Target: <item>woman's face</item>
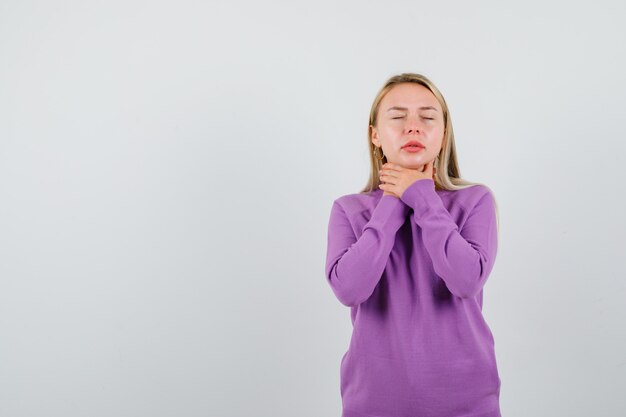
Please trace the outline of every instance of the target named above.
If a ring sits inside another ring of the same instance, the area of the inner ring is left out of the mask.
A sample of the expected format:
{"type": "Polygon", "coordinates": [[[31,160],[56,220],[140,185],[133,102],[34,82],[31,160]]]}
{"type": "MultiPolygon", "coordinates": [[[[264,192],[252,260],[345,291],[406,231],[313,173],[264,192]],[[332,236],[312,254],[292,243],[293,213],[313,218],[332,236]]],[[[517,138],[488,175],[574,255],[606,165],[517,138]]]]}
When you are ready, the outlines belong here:
{"type": "Polygon", "coordinates": [[[381,147],[389,162],[398,164],[406,168],[421,169],[423,165],[435,159],[441,148],[445,126],[444,125],[442,109],[438,101],[429,89],[416,83],[402,83],[393,87],[383,98],[380,103],[377,119],[377,127],[370,126],[372,130],[372,143],[381,147]],[[402,148],[408,141],[419,141],[424,148],[402,148]]]}

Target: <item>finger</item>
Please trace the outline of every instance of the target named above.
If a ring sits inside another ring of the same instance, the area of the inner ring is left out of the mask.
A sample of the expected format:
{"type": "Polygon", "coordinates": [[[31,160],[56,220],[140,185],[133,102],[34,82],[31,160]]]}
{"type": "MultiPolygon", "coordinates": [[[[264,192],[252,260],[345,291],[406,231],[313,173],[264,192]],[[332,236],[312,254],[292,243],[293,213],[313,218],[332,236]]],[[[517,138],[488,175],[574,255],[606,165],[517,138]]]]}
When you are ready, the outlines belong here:
{"type": "Polygon", "coordinates": [[[396,178],[398,177],[398,173],[399,172],[388,169],[381,169],[379,172],[379,176],[386,176],[390,178],[396,178]]]}
{"type": "Polygon", "coordinates": [[[386,174],[384,174],[380,176],[380,180],[388,184],[396,184],[398,180],[398,177],[386,174]]]}
{"type": "Polygon", "coordinates": [[[398,175],[393,171],[391,171],[387,169],[383,170],[382,170],[379,176],[381,179],[388,183],[393,182],[394,182],[398,179],[398,175]]]}
{"type": "Polygon", "coordinates": [[[401,171],[401,166],[391,163],[387,163],[382,166],[385,168],[394,171],[401,171]]]}

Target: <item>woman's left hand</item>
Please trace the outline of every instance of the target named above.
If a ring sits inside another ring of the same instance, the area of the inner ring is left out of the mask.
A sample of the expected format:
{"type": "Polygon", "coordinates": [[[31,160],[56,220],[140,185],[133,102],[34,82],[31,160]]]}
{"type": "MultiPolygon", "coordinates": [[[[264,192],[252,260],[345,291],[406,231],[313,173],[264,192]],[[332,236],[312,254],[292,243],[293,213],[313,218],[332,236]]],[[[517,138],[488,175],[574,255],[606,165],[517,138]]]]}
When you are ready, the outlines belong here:
{"type": "Polygon", "coordinates": [[[379,172],[381,183],[379,186],[384,191],[384,195],[393,195],[400,198],[406,189],[417,180],[428,179],[433,179],[437,169],[433,167],[434,159],[423,166],[422,170],[406,168],[396,164],[390,163],[385,163],[379,172]]]}

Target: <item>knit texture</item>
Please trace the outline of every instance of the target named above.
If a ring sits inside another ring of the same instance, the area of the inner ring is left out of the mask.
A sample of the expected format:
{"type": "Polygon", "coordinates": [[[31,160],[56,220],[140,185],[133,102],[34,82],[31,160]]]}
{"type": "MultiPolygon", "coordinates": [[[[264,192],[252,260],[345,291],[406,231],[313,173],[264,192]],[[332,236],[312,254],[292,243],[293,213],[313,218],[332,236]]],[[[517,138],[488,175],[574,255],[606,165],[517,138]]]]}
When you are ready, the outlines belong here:
{"type": "Polygon", "coordinates": [[[501,383],[496,362],[493,336],[482,314],[483,289],[494,264],[497,251],[497,225],[494,199],[488,187],[477,185],[457,191],[435,190],[433,179],[420,179],[411,184],[399,198],[383,194],[382,190],[341,196],[333,202],[328,225],[328,241],[325,271],[327,281],[337,299],[349,308],[353,329],[349,347],[340,361],[340,390],[343,407],[342,417],[500,417],[499,396],[501,383]]]}

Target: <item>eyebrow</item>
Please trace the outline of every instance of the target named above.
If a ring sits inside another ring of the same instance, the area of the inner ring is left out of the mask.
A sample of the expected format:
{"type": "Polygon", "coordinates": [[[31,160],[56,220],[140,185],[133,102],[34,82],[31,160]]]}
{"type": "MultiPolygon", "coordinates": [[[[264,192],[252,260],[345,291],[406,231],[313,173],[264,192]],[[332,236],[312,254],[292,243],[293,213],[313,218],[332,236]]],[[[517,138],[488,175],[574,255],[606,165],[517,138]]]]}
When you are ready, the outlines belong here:
{"type": "MultiPolygon", "coordinates": [[[[396,110],[406,111],[409,109],[405,107],[393,106],[394,107],[390,107],[387,111],[396,110]]],[[[431,110],[438,111],[435,107],[431,106],[423,106],[418,108],[421,110],[431,110]]]]}

